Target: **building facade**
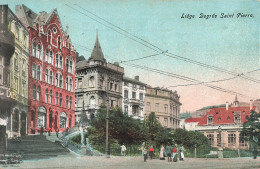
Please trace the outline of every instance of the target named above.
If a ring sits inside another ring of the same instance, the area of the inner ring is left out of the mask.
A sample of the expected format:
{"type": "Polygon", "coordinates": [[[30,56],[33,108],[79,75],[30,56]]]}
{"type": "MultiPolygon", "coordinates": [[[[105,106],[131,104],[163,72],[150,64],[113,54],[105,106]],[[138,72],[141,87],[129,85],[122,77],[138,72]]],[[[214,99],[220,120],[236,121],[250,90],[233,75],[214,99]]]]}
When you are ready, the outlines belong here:
{"type": "Polygon", "coordinates": [[[122,84],[124,69],[120,67],[118,63],[113,64],[106,62],[98,39],[98,35],[97,34],[95,44],[91,55],[88,60],[81,61],[77,63],[76,72],[76,98],[75,107],[76,105],[75,113],[76,123],[79,124],[81,120],[81,112],[86,113],[88,120],[92,119],[100,108],[101,104],[106,104],[107,100],[109,101],[109,107],[113,107],[117,105],[122,108],[122,84]]]}
{"type": "Polygon", "coordinates": [[[180,116],[179,118],[180,110],[180,106],[182,105],[179,100],[180,98],[176,91],[172,91],[167,89],[157,87],[155,88],[149,87],[151,86],[146,86],[145,106],[145,118],[147,118],[151,112],[155,112],[157,119],[161,124],[163,127],[173,129],[179,128],[180,122],[180,116]]]}
{"type": "Polygon", "coordinates": [[[68,34],[68,25],[65,31],[63,30],[57,10],[56,8],[49,13],[44,11],[37,14],[24,5],[18,5],[16,8],[16,15],[27,29],[29,33],[29,74],[28,109],[29,113],[28,120],[28,132],[32,134],[40,132],[42,127],[44,130],[49,129],[62,131],[66,129],[74,126],[74,110],[75,92],[74,88],[75,80],[76,51],[74,49],[68,34]]]}
{"type": "Polygon", "coordinates": [[[8,14],[9,12],[8,5],[0,5],[0,58],[0,154],[4,154],[6,150],[7,141],[6,132],[8,117],[10,116],[11,112],[12,99],[10,97],[10,73],[9,75],[10,69],[10,60],[14,52],[15,47],[14,46],[14,37],[13,33],[8,30],[8,14]]]}
{"type": "Polygon", "coordinates": [[[12,100],[11,113],[8,117],[7,128],[7,133],[8,137],[13,137],[22,136],[27,134],[27,128],[28,106],[28,72],[29,50],[29,34],[27,30],[13,12],[10,9],[8,12],[8,29],[14,34],[15,40],[15,51],[10,61],[10,97],[12,100]]]}
{"type": "Polygon", "coordinates": [[[122,108],[124,113],[130,116],[134,116],[132,117],[136,119],[144,120],[145,106],[144,107],[145,93],[145,86],[147,85],[139,81],[139,76],[135,76],[135,78],[134,79],[123,76],[123,91],[122,108]]]}

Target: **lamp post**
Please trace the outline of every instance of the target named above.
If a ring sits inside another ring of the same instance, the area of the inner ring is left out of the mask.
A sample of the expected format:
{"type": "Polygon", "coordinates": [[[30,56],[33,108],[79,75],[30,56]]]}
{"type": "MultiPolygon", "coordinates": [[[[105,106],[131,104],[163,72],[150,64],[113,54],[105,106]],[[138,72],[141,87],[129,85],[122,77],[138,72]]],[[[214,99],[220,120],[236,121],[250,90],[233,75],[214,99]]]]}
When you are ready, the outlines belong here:
{"type": "Polygon", "coordinates": [[[221,133],[222,129],[220,125],[218,128],[219,136],[218,148],[219,147],[221,147],[221,133]]]}
{"type": "Polygon", "coordinates": [[[108,126],[109,120],[108,111],[109,105],[109,101],[107,98],[107,107],[106,122],[106,151],[105,149],[106,154],[106,158],[110,158],[109,150],[108,145],[108,126]]]}

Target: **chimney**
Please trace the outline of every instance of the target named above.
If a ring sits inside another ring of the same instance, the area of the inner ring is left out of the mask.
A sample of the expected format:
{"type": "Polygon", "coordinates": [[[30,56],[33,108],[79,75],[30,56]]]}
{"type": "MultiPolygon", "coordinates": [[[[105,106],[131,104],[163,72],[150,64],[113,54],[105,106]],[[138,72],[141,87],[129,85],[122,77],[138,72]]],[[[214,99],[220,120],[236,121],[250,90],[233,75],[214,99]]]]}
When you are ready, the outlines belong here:
{"type": "Polygon", "coordinates": [[[253,108],[253,100],[250,100],[250,110],[254,109],[253,108]]]}
{"type": "Polygon", "coordinates": [[[135,76],[134,79],[138,81],[139,81],[139,76],[135,76]]]}
{"type": "Polygon", "coordinates": [[[228,111],[229,107],[229,102],[227,100],[226,105],[226,111],[228,111]]]}

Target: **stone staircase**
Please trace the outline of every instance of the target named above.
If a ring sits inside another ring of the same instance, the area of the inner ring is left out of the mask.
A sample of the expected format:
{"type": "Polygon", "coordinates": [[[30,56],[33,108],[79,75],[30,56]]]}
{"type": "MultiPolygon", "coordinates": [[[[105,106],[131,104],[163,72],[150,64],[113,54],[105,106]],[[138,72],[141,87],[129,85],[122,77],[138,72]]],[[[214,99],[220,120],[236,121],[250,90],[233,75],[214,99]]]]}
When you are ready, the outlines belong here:
{"type": "MultiPolygon", "coordinates": [[[[14,139],[12,139],[8,140],[8,145],[7,150],[8,154],[17,153],[21,154],[23,160],[27,160],[38,159],[55,157],[61,155],[68,155],[71,153],[66,149],[58,142],[54,143],[48,140],[47,140],[45,135],[31,135],[29,136],[25,136],[14,139]]],[[[54,140],[54,142],[55,142],[54,138],[49,138],[54,140]]],[[[57,138],[55,134],[56,140],[57,138]]]]}

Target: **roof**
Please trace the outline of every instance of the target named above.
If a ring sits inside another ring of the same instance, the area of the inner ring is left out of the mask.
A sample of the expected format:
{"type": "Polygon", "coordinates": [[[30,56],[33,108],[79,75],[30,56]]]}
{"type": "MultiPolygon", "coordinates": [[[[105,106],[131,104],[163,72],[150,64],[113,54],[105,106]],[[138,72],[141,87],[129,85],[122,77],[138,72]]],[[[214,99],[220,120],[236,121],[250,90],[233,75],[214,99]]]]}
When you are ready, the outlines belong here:
{"type": "Polygon", "coordinates": [[[100,42],[99,44],[98,33],[96,36],[96,41],[94,47],[92,51],[91,56],[89,59],[92,59],[101,61],[105,61],[105,60],[101,47],[100,42]]]}
{"type": "Polygon", "coordinates": [[[221,104],[219,105],[207,106],[202,108],[196,111],[198,111],[208,109],[218,108],[223,107],[227,106],[225,105],[227,104],[221,104]]]}
{"type": "Polygon", "coordinates": [[[179,117],[181,118],[179,119],[186,119],[191,118],[191,117],[190,113],[180,113],[179,117]]]}
{"type": "MultiPolygon", "coordinates": [[[[229,108],[227,111],[226,108],[216,108],[212,109],[203,117],[201,119],[198,124],[199,125],[206,125],[208,124],[207,121],[208,116],[211,115],[213,116],[213,121],[212,125],[229,124],[234,124],[234,116],[236,113],[237,111],[240,115],[241,123],[243,123],[247,121],[246,118],[246,116],[250,116],[250,107],[229,107],[229,108]]],[[[252,108],[255,109],[255,107],[252,108]]]]}
{"type": "Polygon", "coordinates": [[[186,119],[185,122],[185,123],[198,122],[203,118],[188,118],[190,119],[186,119]]]}
{"type": "Polygon", "coordinates": [[[30,27],[28,26],[32,27],[35,19],[36,19],[37,15],[35,12],[34,12],[29,8],[23,4],[21,5],[16,6],[16,14],[20,15],[17,17],[22,20],[23,24],[25,24],[26,27],[30,27]]]}
{"type": "Polygon", "coordinates": [[[123,81],[125,81],[133,83],[142,85],[146,85],[146,84],[138,80],[134,79],[124,76],[123,77],[123,81]]]}
{"type": "Polygon", "coordinates": [[[88,61],[86,60],[82,60],[84,61],[80,61],[76,63],[76,69],[80,69],[85,67],[88,66],[88,61]]]}

